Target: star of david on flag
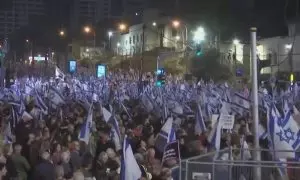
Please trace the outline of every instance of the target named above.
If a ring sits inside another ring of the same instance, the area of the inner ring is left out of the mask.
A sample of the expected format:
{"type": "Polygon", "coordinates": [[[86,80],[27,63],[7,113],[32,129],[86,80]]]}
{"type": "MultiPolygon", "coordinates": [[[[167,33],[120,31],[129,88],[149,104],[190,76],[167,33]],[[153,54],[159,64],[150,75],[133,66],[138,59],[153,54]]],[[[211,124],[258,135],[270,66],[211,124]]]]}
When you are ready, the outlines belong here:
{"type": "Polygon", "coordinates": [[[269,139],[271,143],[271,148],[273,148],[275,157],[273,157],[278,159],[283,158],[295,158],[295,152],[292,146],[293,145],[294,133],[291,129],[287,128],[288,129],[283,129],[282,127],[277,124],[280,119],[281,118],[277,116],[274,107],[270,107],[267,114],[268,118],[268,127],[269,139]]]}

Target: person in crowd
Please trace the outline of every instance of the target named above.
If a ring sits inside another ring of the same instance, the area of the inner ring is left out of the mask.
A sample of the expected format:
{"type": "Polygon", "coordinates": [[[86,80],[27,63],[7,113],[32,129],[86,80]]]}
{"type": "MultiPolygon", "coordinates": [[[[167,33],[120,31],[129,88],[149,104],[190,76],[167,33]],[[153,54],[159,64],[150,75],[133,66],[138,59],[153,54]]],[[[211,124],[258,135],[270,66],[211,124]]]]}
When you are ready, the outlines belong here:
{"type": "Polygon", "coordinates": [[[82,168],[81,170],[84,175],[85,179],[89,178],[93,178],[92,166],[93,164],[93,156],[89,153],[87,153],[83,155],[82,160],[82,168]]]}
{"type": "Polygon", "coordinates": [[[41,155],[41,162],[35,167],[33,179],[36,180],[55,180],[55,169],[54,165],[50,162],[50,153],[48,151],[44,151],[41,155]]]}
{"type": "Polygon", "coordinates": [[[59,165],[58,164],[55,168],[55,177],[56,179],[54,180],[65,180],[64,175],[64,170],[63,166],[59,165]]]}
{"type": "Polygon", "coordinates": [[[52,161],[54,165],[56,165],[60,163],[61,161],[62,148],[60,144],[59,143],[55,143],[53,146],[51,153],[52,151],[52,161]]]}
{"type": "Polygon", "coordinates": [[[108,180],[108,174],[110,173],[110,169],[107,164],[108,158],[108,156],[106,152],[101,152],[98,157],[93,169],[94,169],[94,176],[95,176],[97,180],[99,179],[100,180],[108,180]]]}
{"type": "Polygon", "coordinates": [[[11,158],[13,152],[12,147],[12,145],[11,144],[7,144],[5,145],[4,145],[3,149],[3,153],[6,158],[6,166],[7,172],[5,176],[4,175],[3,180],[16,180],[16,179],[18,176],[18,171],[17,173],[16,168],[12,160],[12,156],[11,158]]]}
{"type": "Polygon", "coordinates": [[[85,180],[83,173],[79,171],[78,171],[74,173],[73,178],[74,176],[73,180],[85,180]]]}
{"type": "Polygon", "coordinates": [[[25,157],[21,155],[22,147],[20,144],[16,144],[14,148],[14,152],[12,156],[12,160],[14,165],[16,168],[18,174],[18,178],[21,180],[27,180],[28,173],[31,168],[31,167],[28,161],[25,157]]]}
{"type": "Polygon", "coordinates": [[[64,173],[64,177],[67,179],[71,178],[73,173],[73,172],[70,162],[70,155],[69,151],[64,151],[63,153],[62,151],[61,157],[62,161],[60,165],[63,167],[64,173]]]}
{"type": "Polygon", "coordinates": [[[70,162],[72,166],[74,172],[75,171],[76,171],[80,169],[81,168],[81,164],[80,149],[80,145],[78,141],[74,141],[71,145],[70,150],[70,162]]]}
{"type": "Polygon", "coordinates": [[[0,163],[0,180],[3,180],[7,173],[7,172],[6,168],[5,163],[0,163]]]}

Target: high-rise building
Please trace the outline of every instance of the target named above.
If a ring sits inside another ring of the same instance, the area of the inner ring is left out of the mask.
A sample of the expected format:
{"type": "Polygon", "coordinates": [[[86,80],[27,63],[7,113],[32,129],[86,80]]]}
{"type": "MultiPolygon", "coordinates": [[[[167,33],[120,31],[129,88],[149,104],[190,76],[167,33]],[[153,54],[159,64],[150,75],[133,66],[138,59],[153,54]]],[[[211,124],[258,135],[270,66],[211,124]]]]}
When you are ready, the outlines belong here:
{"type": "Polygon", "coordinates": [[[82,25],[87,24],[97,24],[97,23],[107,19],[116,19],[130,16],[141,13],[147,6],[147,0],[75,0],[72,6],[71,21],[71,28],[75,31],[79,29],[82,25]]]}
{"type": "Polygon", "coordinates": [[[8,34],[21,27],[29,24],[29,20],[31,16],[37,16],[44,15],[44,4],[43,0],[12,0],[11,7],[7,7],[7,9],[3,10],[0,11],[0,37],[3,37],[8,35],[8,34]]]}
{"type": "Polygon", "coordinates": [[[111,1],[113,0],[74,0],[74,2],[72,6],[71,14],[70,19],[71,17],[71,29],[76,31],[81,26],[85,24],[95,24],[100,21],[111,17],[111,1]]]}

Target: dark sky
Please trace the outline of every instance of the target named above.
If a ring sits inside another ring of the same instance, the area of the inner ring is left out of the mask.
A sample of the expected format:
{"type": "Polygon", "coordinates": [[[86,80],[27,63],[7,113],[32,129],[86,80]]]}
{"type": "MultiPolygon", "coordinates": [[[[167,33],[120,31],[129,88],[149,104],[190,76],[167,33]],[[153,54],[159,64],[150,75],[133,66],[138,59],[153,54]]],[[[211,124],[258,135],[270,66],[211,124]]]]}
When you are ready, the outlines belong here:
{"type": "MultiPolygon", "coordinates": [[[[180,17],[195,24],[202,23],[206,26],[222,32],[221,38],[224,40],[232,39],[233,36],[238,36],[239,38],[247,40],[249,36],[249,26],[256,26],[258,29],[258,35],[262,37],[269,37],[273,36],[286,35],[287,31],[285,23],[284,9],[286,0],[177,0],[179,3],[177,10],[175,4],[176,0],[148,0],[149,4],[149,7],[160,8],[164,13],[175,15],[180,17]]],[[[34,21],[26,31],[22,30],[23,35],[19,36],[26,39],[26,32],[30,32],[28,36],[36,36],[37,39],[43,39],[43,42],[52,41],[53,39],[57,39],[57,30],[62,27],[67,28],[69,27],[71,10],[73,0],[45,0],[46,4],[46,16],[42,19],[34,21]]],[[[289,2],[286,12],[288,18],[294,17],[296,13],[296,0],[288,0],[289,2]]],[[[121,0],[113,0],[114,13],[118,13],[118,11],[122,11],[121,0]]],[[[11,0],[0,0],[1,8],[5,7],[9,7],[11,0]]],[[[57,44],[53,42],[49,44],[57,44]]]]}

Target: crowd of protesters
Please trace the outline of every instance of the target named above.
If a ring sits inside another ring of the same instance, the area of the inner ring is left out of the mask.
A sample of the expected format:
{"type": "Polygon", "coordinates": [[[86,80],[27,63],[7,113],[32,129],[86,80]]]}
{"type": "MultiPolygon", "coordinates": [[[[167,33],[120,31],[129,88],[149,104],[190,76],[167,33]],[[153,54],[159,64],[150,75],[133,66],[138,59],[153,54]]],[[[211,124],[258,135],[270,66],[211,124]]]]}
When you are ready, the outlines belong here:
{"type": "MultiPolygon", "coordinates": [[[[91,179],[95,178],[97,180],[120,179],[121,154],[122,152],[120,147],[116,147],[110,136],[110,125],[103,120],[102,111],[98,108],[94,108],[92,133],[89,144],[79,141],[78,136],[81,126],[87,115],[87,110],[78,103],[70,103],[60,108],[63,113],[53,111],[49,115],[38,121],[34,119],[22,119],[13,129],[14,135],[12,139],[12,143],[7,143],[4,136],[1,148],[0,174],[1,179],[40,180],[55,180],[72,179],[76,180],[91,179]]],[[[148,114],[136,101],[127,101],[132,110],[132,121],[128,121],[128,115],[124,112],[120,112],[117,116],[121,133],[123,137],[126,133],[130,139],[134,155],[143,172],[143,179],[172,180],[171,169],[179,163],[175,161],[170,161],[162,166],[160,160],[156,158],[155,142],[155,138],[162,126],[161,119],[156,118],[154,114],[148,114]]],[[[183,115],[175,118],[175,122],[180,125],[176,132],[177,138],[180,143],[180,154],[182,159],[206,153],[210,148],[207,136],[211,127],[207,124],[209,130],[205,133],[199,134],[194,134],[195,118],[183,115]]],[[[221,148],[227,147],[232,145],[236,146],[240,146],[240,135],[247,135],[247,140],[251,146],[252,138],[246,120],[241,120],[234,128],[234,133],[229,134],[223,133],[221,141],[221,148]]],[[[10,106],[6,104],[1,104],[0,109],[2,124],[2,129],[5,129],[10,115],[10,106]]],[[[27,112],[30,112],[35,106],[33,102],[26,105],[27,112]]]]}
{"type": "MultiPolygon", "coordinates": [[[[111,124],[107,123],[104,119],[101,105],[94,101],[92,132],[88,144],[79,140],[79,135],[82,124],[86,121],[88,110],[80,103],[68,100],[65,104],[55,109],[52,109],[41,119],[33,114],[30,118],[26,117],[22,117],[15,126],[11,126],[13,136],[8,139],[4,136],[4,132],[10,122],[12,105],[5,103],[0,104],[0,112],[2,136],[2,142],[0,150],[0,179],[9,180],[92,180],[111,180],[120,179],[122,148],[117,146],[114,142],[111,135],[111,124]]],[[[136,160],[139,165],[142,172],[142,179],[165,180],[172,180],[172,168],[178,166],[178,160],[169,160],[163,164],[158,156],[155,146],[155,140],[163,125],[163,121],[162,117],[158,117],[155,112],[149,113],[141,103],[139,99],[124,100],[124,104],[130,109],[130,118],[127,112],[118,108],[112,104],[116,109],[115,114],[122,138],[126,135],[130,139],[130,143],[136,160]]],[[[181,159],[187,158],[207,153],[209,151],[214,151],[214,147],[208,142],[208,137],[212,129],[211,121],[206,119],[205,123],[207,130],[201,133],[195,133],[195,114],[189,114],[173,115],[174,123],[176,130],[176,137],[179,143],[179,147],[181,159]]],[[[240,148],[242,138],[248,143],[250,149],[253,144],[253,137],[251,133],[251,122],[250,118],[240,117],[236,119],[234,127],[232,131],[224,131],[221,138],[220,147],[222,149],[230,146],[240,148]]],[[[26,102],[26,112],[33,112],[37,106],[33,100],[26,102]]],[[[234,155],[234,159],[242,159],[238,150],[234,155]]],[[[191,104],[192,109],[195,109],[196,104],[191,104]]],[[[246,158],[251,160],[251,154],[246,158]]],[[[109,104],[103,106],[109,106],[109,104]]]]}

